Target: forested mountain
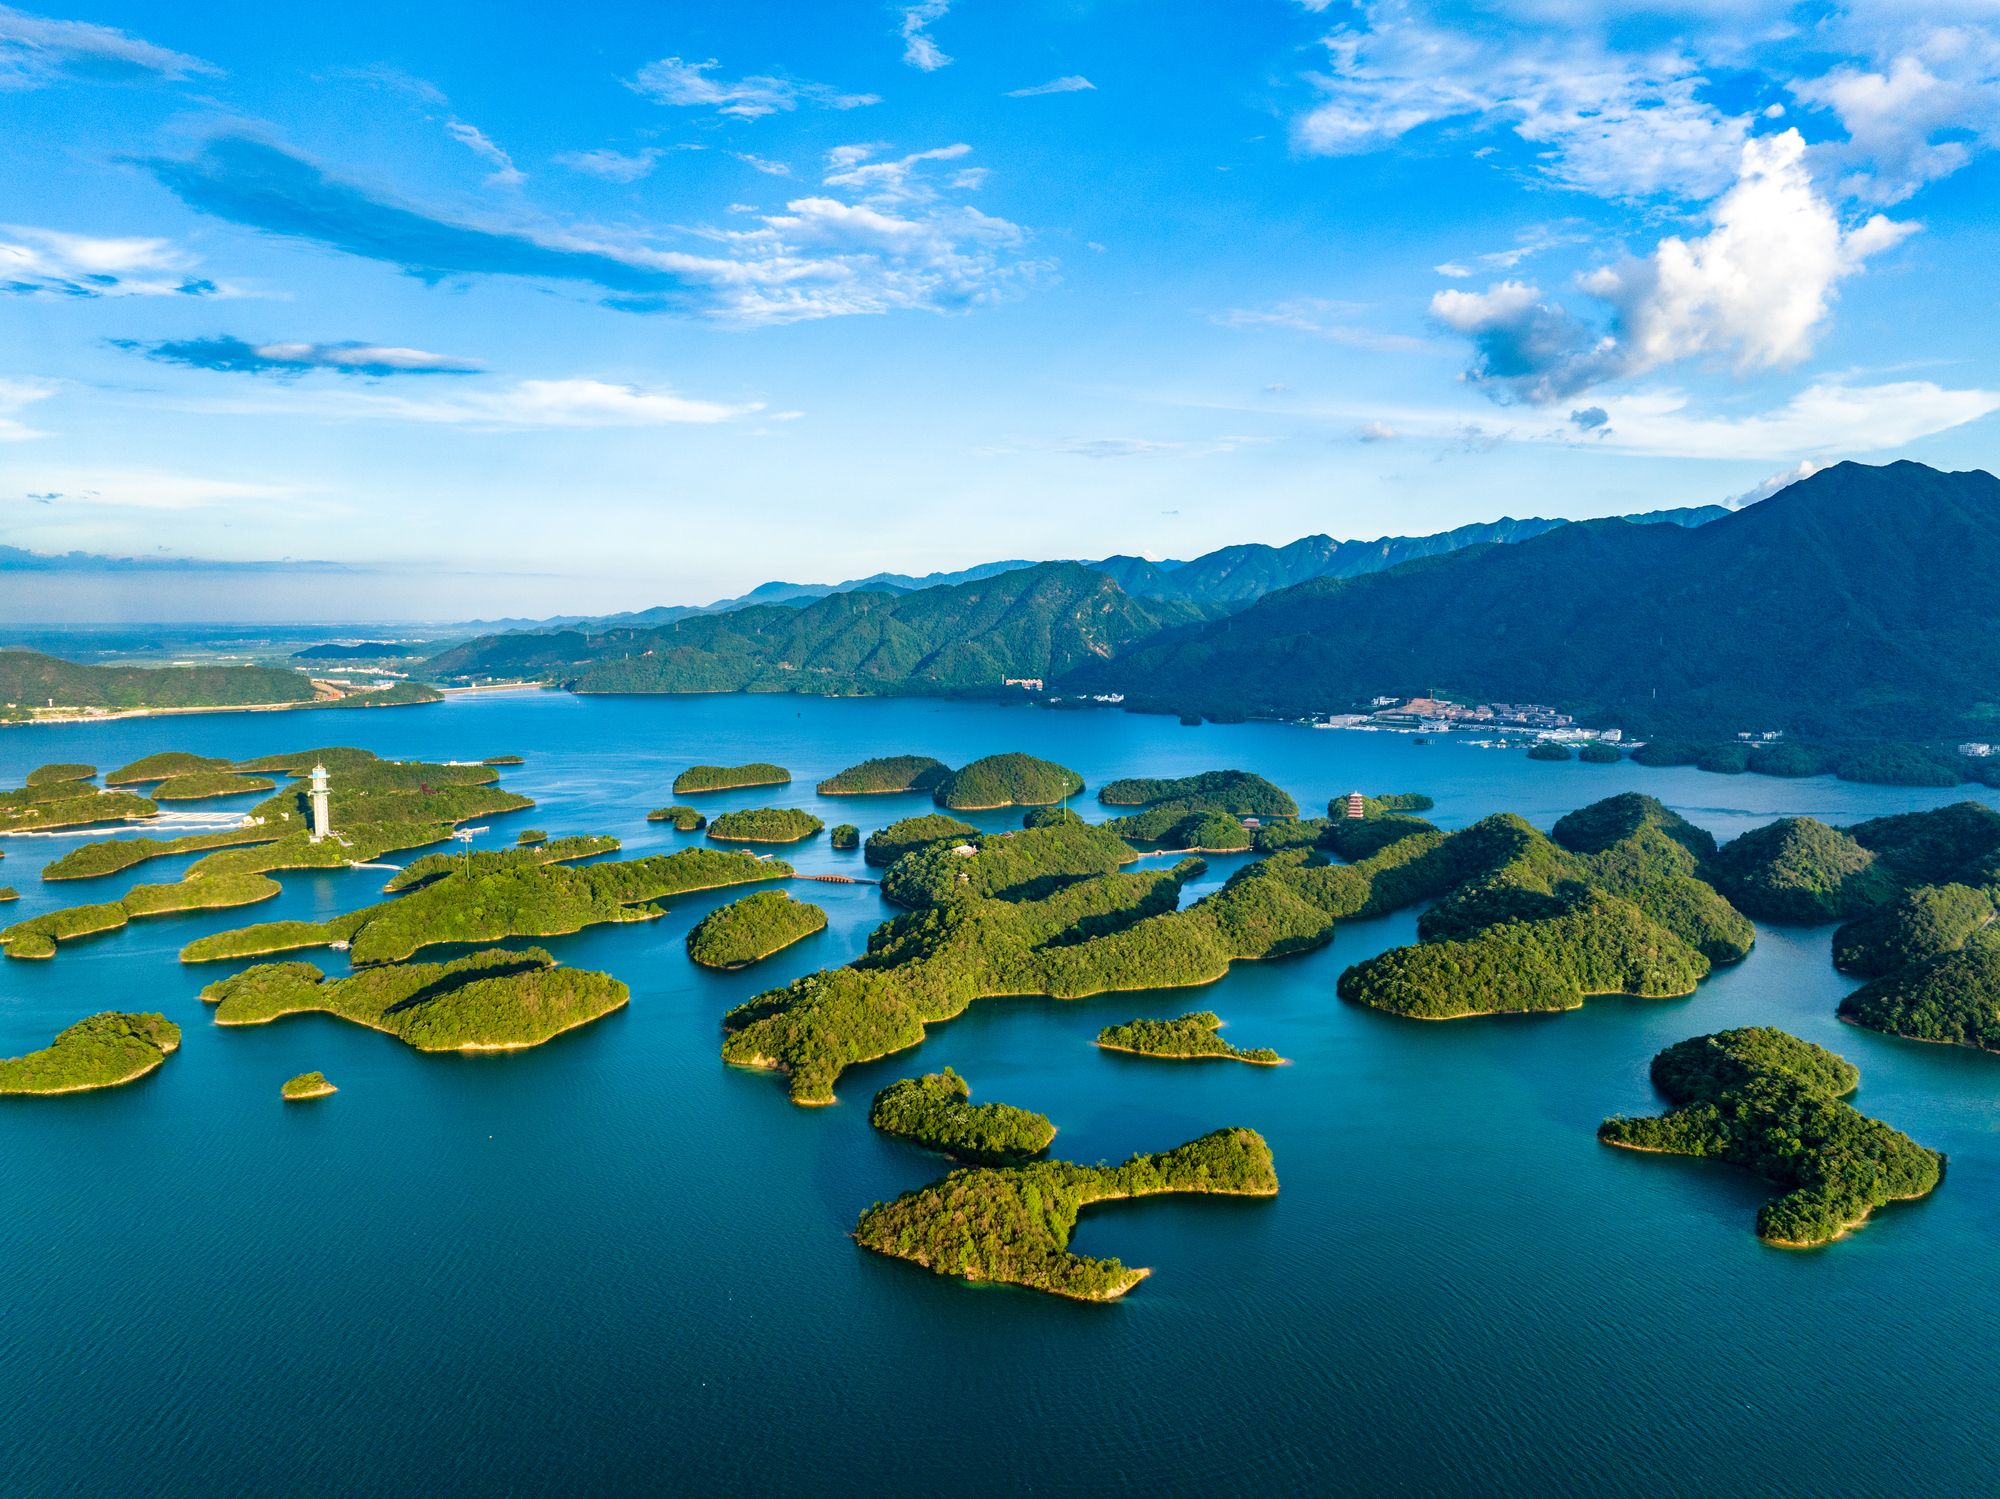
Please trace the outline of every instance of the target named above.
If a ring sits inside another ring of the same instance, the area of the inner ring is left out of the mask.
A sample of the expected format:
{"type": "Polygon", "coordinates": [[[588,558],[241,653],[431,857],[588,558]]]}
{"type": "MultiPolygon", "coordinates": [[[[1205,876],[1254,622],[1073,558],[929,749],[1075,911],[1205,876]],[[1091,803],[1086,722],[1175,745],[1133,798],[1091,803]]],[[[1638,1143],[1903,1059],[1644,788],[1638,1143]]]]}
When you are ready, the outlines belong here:
{"type": "Polygon", "coordinates": [[[908,593],[854,592],[831,595],[802,607],[767,605],[688,618],[647,629],[620,628],[589,636],[580,631],[488,637],[451,649],[430,662],[434,674],[454,681],[550,676],[582,692],[810,691],[949,692],[998,689],[1005,678],[1054,678],[1091,660],[1108,659],[1161,631],[1200,618],[1186,603],[1133,599],[1108,578],[1075,563],[1049,563],[971,582],[908,593]]]}
{"type": "Polygon", "coordinates": [[[311,681],[300,671],[245,665],[170,667],[87,666],[29,650],[0,650],[0,712],[46,705],[120,708],[218,706],[312,701],[315,695],[311,681]]]}
{"type": "Polygon", "coordinates": [[[1840,463],[1756,505],[1695,528],[1605,520],[1564,525],[1518,544],[1467,549],[1361,578],[1307,581],[1220,620],[1182,629],[1113,661],[1088,663],[1062,684],[1076,690],[1125,691],[1136,703],[1221,714],[1298,715],[1341,707],[1377,693],[1436,693],[1467,700],[1537,701],[1644,732],[1785,728],[1810,738],[1919,737],[1993,729],[2000,720],[2000,481],[1982,471],[1947,473],[1905,461],[1881,467],[1840,463]]]}

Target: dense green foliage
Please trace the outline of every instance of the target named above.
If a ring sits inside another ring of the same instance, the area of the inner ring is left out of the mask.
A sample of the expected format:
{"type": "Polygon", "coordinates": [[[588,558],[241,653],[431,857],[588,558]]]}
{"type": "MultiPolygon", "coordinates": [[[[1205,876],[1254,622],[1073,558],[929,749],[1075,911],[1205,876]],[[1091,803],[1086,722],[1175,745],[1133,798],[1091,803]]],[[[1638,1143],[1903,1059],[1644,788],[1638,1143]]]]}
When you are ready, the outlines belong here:
{"type": "Polygon", "coordinates": [[[940,842],[959,843],[976,837],[979,831],[970,824],[943,814],[927,814],[899,820],[871,834],[864,845],[864,857],[869,864],[885,867],[891,865],[904,854],[940,842]]]}
{"type": "Polygon", "coordinates": [[[1753,917],[1777,922],[1818,923],[1842,919],[1885,902],[1895,893],[1895,881],[1877,863],[1876,856],[1854,838],[1815,819],[1794,817],[1780,820],[1743,834],[1720,849],[1709,865],[1709,879],[1734,904],[1753,917]]]}
{"type": "Polygon", "coordinates": [[[548,839],[547,830],[538,828],[522,829],[516,836],[516,846],[524,848],[545,844],[548,839]]]}
{"type": "Polygon", "coordinates": [[[1598,741],[1592,741],[1581,746],[1577,752],[1577,757],[1582,763],[1603,764],[1618,764],[1622,758],[1620,751],[1614,745],[1598,741]]]}
{"type": "Polygon", "coordinates": [[[1883,869],[1905,885],[1957,882],[1986,886],[2000,879],[2000,813],[1982,803],[1963,801],[1939,809],[1886,816],[1858,823],[1845,830],[1853,840],[1874,855],[1883,869]]]}
{"type": "Polygon", "coordinates": [[[687,933],[686,945],[690,959],[705,966],[724,970],[744,968],[827,927],[826,913],[819,906],[795,900],[785,891],[769,891],[752,894],[708,913],[687,933]]]}
{"type": "Polygon", "coordinates": [[[1084,790],[1083,778],[1069,768],[1018,752],[986,756],[950,774],[933,789],[934,801],[948,810],[974,810],[1013,806],[1045,806],[1058,803],[1084,790]]]}
{"type": "Polygon", "coordinates": [[[707,816],[694,807],[683,804],[677,804],[650,810],[647,815],[647,821],[671,823],[677,831],[686,832],[696,831],[706,827],[708,820],[707,816]]]}
{"type": "Polygon", "coordinates": [[[1958,949],[1994,919],[1994,905],[1986,891],[1959,884],[1914,887],[1884,906],[1839,927],[1833,938],[1834,964],[1840,970],[1863,977],[1880,977],[1958,949]]]}
{"type": "Polygon", "coordinates": [[[1662,1117],[1606,1119],[1598,1134],[1607,1143],[1645,1150],[1721,1159],[1746,1168],[1788,1190],[1758,1210],[1756,1231],[1767,1241],[1797,1248],[1827,1243],[1889,1201],[1923,1196],[1939,1184],[1944,1158],[1843,1101],[1858,1083],[1858,1073],[1845,1059],[1777,1029],[1755,1027],[1696,1037],[1662,1050],[1652,1062],[1652,1081],[1675,1108],[1662,1117]]]}
{"type": "Polygon", "coordinates": [[[86,1018],[58,1034],[49,1048],[16,1058],[0,1059],[0,1094],[51,1094],[107,1087],[129,1082],[157,1068],[180,1045],[180,1028],[159,1013],[106,1012],[86,1018]]]}
{"type": "Polygon", "coordinates": [[[0,702],[39,707],[52,699],[58,707],[96,707],[122,709],[223,706],[311,702],[316,694],[305,674],[285,669],[246,665],[150,667],[82,665],[32,651],[0,650],[0,702]]]}
{"type": "Polygon", "coordinates": [[[159,809],[152,800],[126,791],[102,790],[91,782],[62,779],[27,785],[0,793],[0,833],[94,825],[99,823],[153,817],[159,809]]]}
{"type": "Polygon", "coordinates": [[[715,841],[793,843],[813,837],[825,827],[821,819],[800,809],[771,807],[729,811],[718,815],[709,824],[706,836],[715,841]]]}
{"type": "Polygon", "coordinates": [[[1135,815],[1112,820],[1104,825],[1128,841],[1210,852],[1248,851],[1253,845],[1252,835],[1235,816],[1218,811],[1202,809],[1189,810],[1171,803],[1149,808],[1135,815]]]}
{"type": "Polygon", "coordinates": [[[391,876],[383,888],[387,894],[402,893],[450,875],[508,867],[524,859],[537,863],[573,863],[620,850],[620,840],[613,835],[591,834],[520,844],[511,850],[440,852],[419,857],[391,876]]]}
{"type": "Polygon", "coordinates": [[[1538,741],[1525,752],[1529,760],[1554,762],[1569,761],[1574,757],[1572,751],[1567,745],[1552,741],[1538,741]]]}
{"type": "Polygon", "coordinates": [[[519,953],[493,949],[447,963],[395,963],[364,969],[347,978],[331,979],[311,964],[296,962],[260,965],[207,986],[200,997],[216,1005],[215,1022],[221,1025],[261,1024],[292,1013],[324,1012],[391,1034],[422,1051],[509,1049],[536,1045],[625,1005],[628,987],[605,973],[559,966],[545,950],[530,948],[519,953]]]}
{"type": "Polygon", "coordinates": [[[861,840],[859,827],[850,823],[841,823],[833,826],[829,831],[829,843],[831,848],[837,851],[853,851],[860,847],[861,840]]]}
{"type": "Polygon", "coordinates": [[[1670,737],[1654,738],[1637,747],[1632,754],[1633,763],[1649,767],[1662,768],[1695,764],[1706,750],[1706,746],[1698,742],[1670,737]]]}
{"type": "Polygon", "coordinates": [[[1218,770],[1173,779],[1127,778],[1111,781],[1100,789],[1098,800],[1108,806],[1149,807],[1164,803],[1177,803],[1229,813],[1236,816],[1295,817],[1299,810],[1292,797],[1266,778],[1241,770],[1218,770]]]}
{"type": "Polygon", "coordinates": [[[1843,998],[1838,1010],[1842,1018],[1858,1025],[1916,1040],[1961,1045],[2000,1053],[2000,942],[1983,933],[1959,948],[1917,962],[1880,978],[1843,998]]]}
{"type": "Polygon", "coordinates": [[[1108,1301],[1126,1293],[1148,1273],[1117,1261],[1070,1255],[1067,1247],[1081,1208],[1097,1201],[1171,1193],[1213,1193],[1269,1197],[1279,1189],[1269,1147],[1260,1135],[1248,1129],[1223,1129],[1160,1155],[1136,1155],[1119,1167],[1083,1167],[1064,1162],[964,1169],[864,1213],[856,1230],[856,1242],[875,1252],[912,1261],[936,1273],[976,1281],[1008,1283],[1078,1299],[1108,1301]]]}
{"type": "Polygon", "coordinates": [[[156,801],[178,801],[197,800],[256,792],[269,792],[275,789],[275,783],[267,777],[241,774],[223,770],[205,770],[178,774],[161,781],[150,793],[156,801]]]}
{"type": "Polygon", "coordinates": [[[1087,664],[1051,686],[1067,693],[1122,691],[1130,705],[1219,714],[1301,717],[1384,693],[1438,693],[1460,700],[1556,702],[1585,721],[1712,743],[1744,729],[1783,729],[1804,740],[1982,736],[2000,707],[2000,514],[2000,479],[1983,472],[1942,473],[1911,461],[1876,467],[1841,462],[1757,504],[1693,529],[1607,520],[1569,524],[1515,545],[1477,548],[1359,579],[1306,581],[1220,619],[1087,664]]]}
{"type": "Polygon", "coordinates": [[[966,839],[930,841],[893,863],[883,881],[884,896],[900,905],[915,907],[935,905],[962,895],[1023,899],[1046,893],[1078,877],[1109,873],[1134,860],[1133,850],[1107,828],[1090,826],[1077,818],[997,835],[974,834],[966,839]]]}
{"type": "Polygon", "coordinates": [[[783,767],[765,762],[754,762],[736,766],[696,765],[677,776],[672,787],[674,794],[681,795],[741,788],[788,784],[791,779],[790,772],[783,767]]]}
{"type": "Polygon", "coordinates": [[[46,764],[29,772],[25,784],[30,787],[90,780],[95,777],[97,770],[95,766],[77,762],[46,764]]]}
{"type": "Polygon", "coordinates": [[[1259,1065],[1277,1065],[1283,1060],[1272,1048],[1237,1048],[1219,1036],[1222,1020],[1211,1011],[1189,1012],[1175,1019],[1139,1019],[1102,1029],[1096,1043],[1103,1048],[1155,1057],[1175,1059],[1231,1059],[1259,1065]]]}
{"type": "Polygon", "coordinates": [[[151,783],[208,771],[227,770],[231,768],[228,761],[180,751],[164,751],[143,757],[113,771],[104,778],[108,786],[151,783]]]}
{"type": "Polygon", "coordinates": [[[905,792],[930,793],[951,771],[944,762],[931,757],[918,755],[898,755],[873,758],[847,768],[817,784],[817,794],[828,796],[881,794],[905,792]]]}
{"type": "Polygon", "coordinates": [[[282,1084],[281,1097],[287,1101],[305,1101],[330,1095],[338,1091],[326,1078],[322,1072],[312,1071],[295,1076],[282,1084]]]}
{"type": "Polygon", "coordinates": [[[1054,678],[1080,663],[1115,653],[1165,627],[1194,620],[1198,612],[1188,604],[1132,599],[1110,579],[1074,562],[1024,568],[953,586],[927,588],[903,594],[865,591],[837,593],[804,606],[764,605],[673,621],[651,628],[616,627],[598,632],[568,631],[486,637],[448,650],[429,663],[431,672],[451,681],[543,677],[585,692],[783,691],[834,694],[920,692],[994,694],[1005,678],[1054,678]]]}
{"type": "Polygon", "coordinates": [[[543,848],[444,856],[436,874],[391,900],[319,923],[284,922],[216,934],[189,943],[180,954],[184,962],[217,961],[246,955],[347,941],[355,966],[405,960],[425,947],[447,943],[469,944],[572,933],[594,925],[652,919],[663,913],[654,901],[693,891],[787,877],[794,871],[781,860],[759,860],[745,854],[697,848],[649,858],[572,867],[543,848]]]}
{"type": "Polygon", "coordinates": [[[1792,742],[1758,746],[1750,752],[1747,768],[1751,773],[1784,778],[1802,778],[1828,773],[1833,768],[1825,755],[1809,747],[1792,742]]]}
{"type": "Polygon", "coordinates": [[[915,1142],[968,1163],[995,1166],[1018,1165],[1047,1150],[1057,1131],[1047,1116],[1001,1103],[971,1104],[969,1084],[948,1066],[942,1073],[901,1080],[875,1094],[869,1118],[874,1128],[915,1142]]]}
{"type": "Polygon", "coordinates": [[[1925,787],[1948,787],[1957,785],[1967,779],[1963,760],[1957,756],[1912,745],[1891,743],[1867,747],[1842,760],[1835,771],[1839,779],[1872,784],[1925,787]]]}
{"type": "Polygon", "coordinates": [[[0,886],[0,903],[19,900],[19,891],[14,886],[0,886]]]}
{"type": "Polygon", "coordinates": [[[233,908],[277,897],[281,886],[259,873],[223,874],[171,883],[133,886],[119,901],[63,908],[34,917],[0,930],[0,948],[8,957],[42,959],[52,957],[62,942],[123,927],[130,919],[196,910],[233,908]]]}

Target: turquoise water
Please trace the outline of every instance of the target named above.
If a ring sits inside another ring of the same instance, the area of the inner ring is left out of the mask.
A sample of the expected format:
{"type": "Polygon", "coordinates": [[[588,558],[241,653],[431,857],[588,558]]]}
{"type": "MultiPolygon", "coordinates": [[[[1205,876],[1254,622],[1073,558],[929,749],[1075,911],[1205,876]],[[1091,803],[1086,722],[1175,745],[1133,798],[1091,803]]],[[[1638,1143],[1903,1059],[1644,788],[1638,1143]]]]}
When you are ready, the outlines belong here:
{"type": "MultiPolygon", "coordinates": [[[[1985,1412],[2000,1338],[2000,1058],[1896,1042],[1838,1025],[1826,930],[1763,929],[1753,957],[1682,1002],[1600,1001],[1563,1016],[1418,1025],[1341,1004],[1333,985],[1346,964],[1413,937],[1413,915],[1348,925],[1318,954],[1239,969],[1214,988],[1076,1002],[984,1000],[913,1052],[848,1072],[836,1108],[794,1108],[776,1078],[720,1065],[718,1016],[749,993],[854,954],[886,911],[872,887],[805,886],[830,928],[748,973],[714,976],[686,961],[685,930],[721,897],[677,901],[667,919],[550,941],[565,962],[611,969],[633,988],[628,1009],[524,1054],[438,1057],[324,1016],[219,1032],[174,954],[193,935],[242,923],[243,912],[156,920],[0,970],[0,1054],[18,1054],[95,1009],[161,1009],[185,1028],[182,1051],[134,1086],[0,1107],[0,1488],[11,1494],[536,1493],[1548,1493],[1611,1495],[1990,1493],[2000,1472],[2000,1436],[1985,1412]],[[1105,1307],[956,1283],[862,1253],[846,1238],[862,1208],[942,1173],[939,1159],[868,1130],[866,1102],[888,1080],[951,1063],[987,1098],[1044,1110],[1060,1125],[1055,1154],[1087,1162],[1168,1147],[1221,1124],[1253,1125],[1272,1142],[1283,1190],[1274,1201],[1159,1200],[1087,1211],[1075,1247],[1155,1271],[1128,1299],[1105,1307]],[[1605,1113],[1654,1109],[1645,1066],[1656,1049],[1689,1033],[1770,1022],[1840,1050],[1863,1070],[1858,1104],[1951,1156],[1941,1190],[1819,1253],[1772,1251],[1751,1230],[1763,1187],[1726,1167],[1611,1152],[1592,1138],[1605,1113]],[[1202,1006],[1221,1012],[1238,1044],[1275,1046],[1292,1067],[1176,1066],[1105,1054],[1090,1043],[1105,1023],[1202,1006]],[[342,1089],[327,1103],[283,1106],[280,1082],[320,1068],[342,1089]]],[[[244,756],[332,741],[430,759],[523,753],[505,780],[540,805],[491,824],[496,847],[521,827],[617,832],[636,853],[689,841],[642,821],[687,762],[774,759],[794,770],[792,787],[703,798],[708,810],[781,801],[870,828],[923,807],[921,798],[814,799],[815,780],[867,755],[918,750],[955,762],[1015,747],[1063,760],[1090,780],[1237,765],[1267,773],[1309,807],[1350,788],[1430,791],[1448,825],[1509,808],[1540,824],[1613,790],[1647,789],[1724,837],[1785,812],[1843,821],[1957,799],[1960,794],[1560,763],[1399,737],[926,703],[745,698],[586,699],[525,692],[375,713],[228,715],[0,732],[0,782],[58,758],[113,766],[160,747],[244,756]]],[[[91,885],[42,886],[35,872],[71,841],[9,838],[0,879],[23,890],[9,918],[176,873],[160,864],[91,885]]],[[[383,873],[293,874],[254,920],[326,914],[375,899],[383,873]]],[[[862,871],[818,839],[796,860],[805,870],[862,871]]]]}

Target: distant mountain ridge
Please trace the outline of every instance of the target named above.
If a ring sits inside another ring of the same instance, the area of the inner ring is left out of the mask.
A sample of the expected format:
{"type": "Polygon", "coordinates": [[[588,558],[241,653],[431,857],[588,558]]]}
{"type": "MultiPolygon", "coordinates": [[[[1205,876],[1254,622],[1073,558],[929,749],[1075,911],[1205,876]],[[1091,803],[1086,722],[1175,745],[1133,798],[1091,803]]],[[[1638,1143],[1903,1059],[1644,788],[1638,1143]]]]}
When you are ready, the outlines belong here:
{"type": "Polygon", "coordinates": [[[1112,661],[1088,663],[1059,684],[1075,692],[1125,692],[1135,703],[1220,716],[1295,716],[1342,707],[1378,693],[1554,703],[1592,720],[1652,733],[1784,729],[1815,739],[1973,734],[1991,739],[2000,720],[2000,479],[1982,471],[1944,473],[1910,461],[1876,467],[1842,462],[1752,506],[1696,528],[1635,525],[1619,520],[1572,523],[1515,544],[1471,547],[1358,578],[1321,577],[1268,595],[1229,617],[1175,630],[1112,661]]]}

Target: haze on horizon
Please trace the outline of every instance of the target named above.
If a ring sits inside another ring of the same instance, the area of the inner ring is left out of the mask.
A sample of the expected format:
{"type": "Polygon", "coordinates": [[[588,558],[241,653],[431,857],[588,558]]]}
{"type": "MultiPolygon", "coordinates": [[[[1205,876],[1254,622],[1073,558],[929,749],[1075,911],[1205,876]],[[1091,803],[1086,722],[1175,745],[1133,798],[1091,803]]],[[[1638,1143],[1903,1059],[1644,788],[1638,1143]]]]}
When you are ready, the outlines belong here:
{"type": "Polygon", "coordinates": [[[621,610],[716,599],[764,582],[945,570],[1005,557],[1190,556],[1234,542],[1425,533],[1506,514],[1592,516],[1750,497],[1837,458],[1987,468],[2000,389],[1988,271],[2000,105],[2000,16],[1986,3],[1589,0],[1257,0],[1162,9],[1126,0],[934,0],[800,5],[353,6],[262,16],[140,2],[0,13],[0,145],[11,190],[0,230],[0,544],[45,553],[342,564],[215,573],[0,568],[0,619],[447,618],[621,610]]]}

